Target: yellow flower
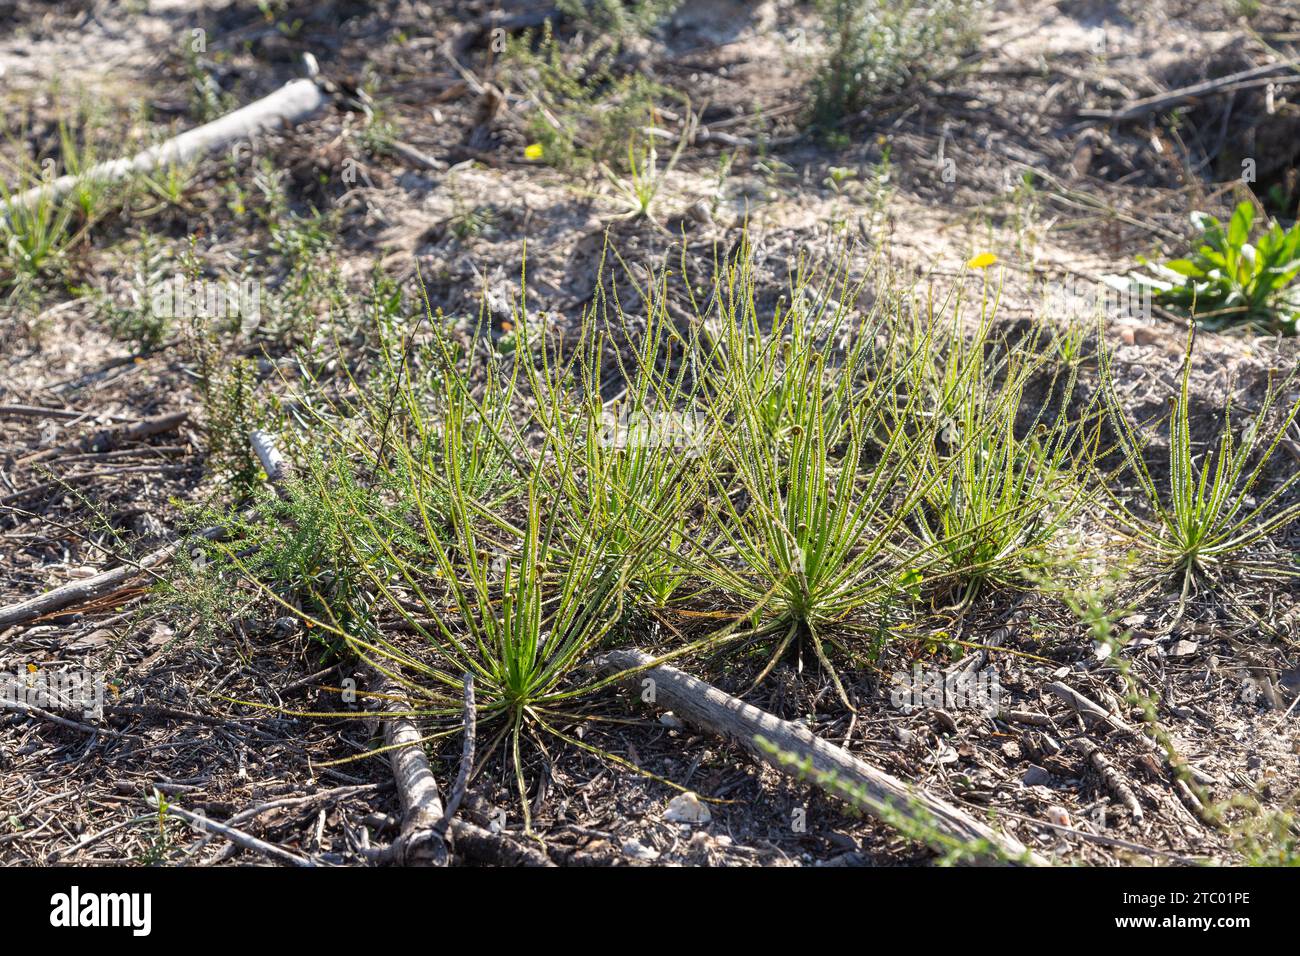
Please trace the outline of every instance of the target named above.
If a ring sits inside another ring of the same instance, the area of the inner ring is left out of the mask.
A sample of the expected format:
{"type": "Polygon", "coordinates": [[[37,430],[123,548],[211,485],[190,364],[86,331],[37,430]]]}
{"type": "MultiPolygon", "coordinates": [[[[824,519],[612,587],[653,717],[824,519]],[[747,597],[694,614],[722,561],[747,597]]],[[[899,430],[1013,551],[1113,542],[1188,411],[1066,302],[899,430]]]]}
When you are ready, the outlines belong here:
{"type": "Polygon", "coordinates": [[[968,268],[979,269],[984,269],[996,262],[998,257],[994,253],[984,252],[978,254],[970,259],[966,264],[968,268]]]}
{"type": "Polygon", "coordinates": [[[26,666],[27,671],[30,673],[35,673],[38,671],[38,667],[32,663],[28,663],[26,666]]]}
{"type": "Polygon", "coordinates": [[[541,159],[543,155],[543,146],[539,143],[533,143],[526,146],[524,153],[525,158],[530,161],[536,161],[541,159]]]}

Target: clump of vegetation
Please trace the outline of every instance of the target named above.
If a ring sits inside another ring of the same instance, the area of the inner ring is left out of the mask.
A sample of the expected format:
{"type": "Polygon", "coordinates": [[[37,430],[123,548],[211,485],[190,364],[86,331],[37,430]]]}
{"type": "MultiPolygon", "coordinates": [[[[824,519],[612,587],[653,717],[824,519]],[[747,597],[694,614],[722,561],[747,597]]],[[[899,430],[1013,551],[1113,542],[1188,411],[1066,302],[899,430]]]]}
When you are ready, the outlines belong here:
{"type": "Polygon", "coordinates": [[[1235,832],[1237,848],[1248,866],[1287,867],[1300,867],[1300,822],[1296,815],[1297,796],[1293,795],[1286,810],[1268,813],[1257,806],[1252,807],[1253,812],[1235,832]]]}
{"type": "Polygon", "coordinates": [[[99,315],[112,335],[133,345],[140,351],[147,352],[161,345],[171,330],[173,316],[154,307],[154,292],[171,278],[171,260],[165,247],[153,233],[142,230],[134,257],[124,260],[130,270],[126,279],[120,286],[95,294],[99,315]]]}
{"type": "Polygon", "coordinates": [[[720,348],[710,376],[711,410],[727,466],[713,475],[715,539],[706,550],[713,558],[702,572],[719,590],[754,606],[753,627],[733,638],[745,645],[762,642],[773,647],[760,682],[793,644],[810,647],[847,705],[848,697],[827,654],[826,643],[873,626],[865,621],[899,591],[899,564],[911,570],[924,559],[895,551],[895,540],[906,515],[916,506],[925,487],[901,488],[904,469],[924,438],[898,430],[873,432],[871,426],[893,394],[891,377],[874,367],[869,347],[883,327],[883,311],[851,318],[858,290],[849,285],[821,292],[800,280],[791,292],[789,308],[779,309],[768,327],[756,308],[748,262],[739,258],[716,290],[720,348]]]}
{"type": "Polygon", "coordinates": [[[608,35],[577,50],[567,49],[557,40],[548,23],[539,38],[527,35],[509,40],[504,55],[514,82],[533,103],[526,122],[527,136],[540,147],[540,160],[564,169],[600,163],[623,170],[628,166],[629,150],[643,139],[643,130],[653,124],[657,105],[668,97],[668,90],[643,73],[617,70],[610,54],[618,42],[617,37],[608,35]]]}
{"type": "Polygon", "coordinates": [[[613,189],[615,200],[624,211],[615,218],[630,219],[646,219],[662,230],[666,231],[653,215],[653,208],[666,176],[672,172],[681,156],[689,137],[689,131],[679,137],[677,145],[664,166],[660,168],[658,151],[652,134],[644,136],[645,148],[639,148],[635,140],[628,145],[626,175],[622,178],[602,162],[601,169],[613,189]]]}
{"type": "Polygon", "coordinates": [[[621,40],[645,33],[674,12],[682,0],[558,0],[556,7],[580,26],[598,36],[612,37],[621,40]]]}
{"type": "MultiPolygon", "coordinates": [[[[299,477],[264,507],[283,530],[243,526],[217,552],[319,637],[402,682],[434,738],[459,732],[465,674],[474,675],[479,719],[515,781],[527,821],[527,769],[547,734],[592,751],[565,723],[583,719],[583,701],[610,682],[583,669],[595,651],[638,633],[640,622],[667,622],[663,655],[758,652],[757,683],[791,651],[815,660],[847,708],[855,704],[839,668],[879,654],[883,641],[912,631],[925,592],[959,595],[962,610],[990,587],[1044,582],[1072,563],[1061,556],[1063,535],[1091,502],[1098,415],[1090,404],[1068,416],[1078,362],[1057,362],[1035,332],[1014,341],[990,333],[995,301],[982,297],[974,327],[960,322],[960,296],[919,317],[887,288],[863,308],[863,287],[839,271],[820,282],[801,263],[785,297],[763,306],[748,249],[742,244],[706,285],[626,270],[626,284],[600,282],[577,332],[550,326],[519,298],[510,313],[520,334],[509,352],[429,311],[412,324],[398,305],[378,308],[375,344],[338,379],[318,378],[304,362],[288,437],[299,477]],[[697,616],[724,622],[702,635],[670,624],[697,616]],[[690,316],[675,315],[668,303],[682,292],[694,303],[690,316]]],[[[1265,535],[1296,511],[1268,511],[1293,480],[1258,504],[1242,504],[1263,473],[1244,464],[1258,440],[1228,441],[1203,471],[1193,470],[1186,438],[1186,376],[1175,431],[1174,502],[1167,505],[1148,471],[1138,476],[1161,523],[1112,505],[1170,569],[1197,574],[1265,535]]],[[[1125,456],[1141,469],[1137,430],[1120,423],[1125,456]]],[[[238,420],[227,429],[242,438],[251,420],[238,420]]],[[[240,408],[229,394],[215,408],[240,408]]]]}
{"type": "Polygon", "coordinates": [[[1300,286],[1294,282],[1300,274],[1300,222],[1286,231],[1275,221],[1252,243],[1251,235],[1256,213],[1250,200],[1237,205],[1226,228],[1213,216],[1200,212],[1193,214],[1193,223],[1203,234],[1189,258],[1174,259],[1160,265],[1140,260],[1151,269],[1155,276],[1136,275],[1138,281],[1153,288],[1155,300],[1193,318],[1200,325],[1213,331],[1237,326],[1263,332],[1297,333],[1300,322],[1300,286]]]}
{"type": "Polygon", "coordinates": [[[32,202],[18,202],[22,189],[11,192],[0,177],[0,267],[0,273],[8,274],[7,284],[16,288],[35,281],[48,274],[61,260],[63,255],[79,239],[80,231],[75,227],[78,207],[74,198],[56,196],[52,190],[42,190],[32,202]]]}
{"type": "Polygon", "coordinates": [[[1142,514],[1124,498],[1107,489],[1112,513],[1166,572],[1182,578],[1184,600],[1196,580],[1211,578],[1233,565],[1278,573],[1294,573],[1294,569],[1259,564],[1243,558],[1243,552],[1300,515],[1300,502],[1277,508],[1287,491],[1300,481],[1300,471],[1294,471],[1267,493],[1257,497],[1271,458],[1300,412],[1300,397],[1282,411],[1279,423],[1268,426],[1281,395],[1297,381],[1294,371],[1281,385],[1270,388],[1252,423],[1237,433],[1230,402],[1225,402],[1217,444],[1202,456],[1193,446],[1189,417],[1191,401],[1190,377],[1196,332],[1194,326],[1189,335],[1178,391],[1170,398],[1168,480],[1158,482],[1144,456],[1149,439],[1140,433],[1120,404],[1108,357],[1103,360],[1103,385],[1124,460],[1138,481],[1142,514]]]}
{"type": "Polygon", "coordinates": [[[1091,500],[1087,479],[1096,449],[1096,429],[1088,427],[1089,409],[1072,419],[1064,401],[1054,414],[1042,402],[1027,422],[1018,420],[1027,403],[1025,391],[1038,375],[1047,379],[1048,393],[1073,394],[1078,369],[1067,367],[1063,377],[1052,371],[1045,356],[1037,353],[1037,336],[1014,343],[992,337],[987,315],[966,340],[955,327],[942,334],[941,343],[930,330],[911,346],[917,354],[908,390],[924,399],[919,406],[935,416],[939,434],[906,464],[911,483],[928,489],[913,518],[920,541],[943,561],[964,590],[963,602],[973,598],[984,585],[1024,586],[1042,558],[1043,552],[1091,500]]]}
{"type": "MultiPolygon", "coordinates": [[[[577,675],[578,666],[622,618],[626,595],[666,536],[677,512],[657,506],[664,495],[600,495],[575,468],[592,455],[590,423],[573,397],[584,382],[578,368],[543,344],[518,356],[535,414],[509,420],[517,372],[504,378],[492,355],[480,361],[434,326],[434,340],[414,349],[409,335],[380,348],[384,377],[378,387],[360,387],[355,403],[308,407],[314,453],[304,457],[300,490],[288,498],[289,519],[297,526],[301,510],[314,517],[307,530],[326,532],[288,549],[298,560],[256,563],[222,544],[222,551],[313,627],[345,644],[362,659],[402,681],[429,720],[459,726],[463,677],[473,674],[479,719],[494,733],[489,752],[505,745],[526,812],[523,741],[548,733],[571,740],[559,727],[570,705],[591,691],[597,680],[577,675]],[[385,640],[376,621],[395,621],[424,640],[427,652],[410,653],[385,640]],[[311,600],[303,609],[278,597],[286,585],[305,585],[311,600]],[[578,520],[593,501],[600,510],[587,521],[578,520]]],[[[575,354],[588,358],[597,340],[589,336],[575,354]]]]}
{"type": "MultiPolygon", "coordinates": [[[[644,289],[647,304],[644,330],[634,335],[627,318],[603,288],[598,289],[594,308],[607,330],[628,342],[628,354],[606,348],[603,338],[590,339],[567,359],[568,372],[543,374],[530,363],[523,365],[530,393],[543,397],[537,406],[537,423],[554,451],[554,460],[538,470],[549,500],[556,501],[567,540],[580,540],[588,527],[608,536],[615,550],[632,551],[648,518],[663,522],[664,535],[646,554],[635,573],[632,603],[658,608],[667,606],[689,575],[699,542],[686,521],[702,504],[708,478],[716,468],[717,448],[704,407],[702,384],[693,361],[664,362],[675,353],[683,359],[702,350],[699,327],[684,336],[673,327],[666,310],[667,276],[660,275],[644,289]],[[601,400],[601,385],[612,367],[627,388],[608,402],[601,400]],[[569,383],[567,388],[555,388],[556,381],[569,383]]],[[[543,349],[543,370],[562,362],[562,356],[543,349]]]]}
{"type": "Polygon", "coordinates": [[[934,2],[875,0],[816,0],[824,52],[819,63],[815,89],[814,122],[827,131],[840,120],[868,108],[875,97],[918,83],[951,66],[970,48],[978,34],[973,0],[938,0],[934,2]]]}
{"type": "Polygon", "coordinates": [[[10,168],[0,168],[0,283],[16,288],[36,282],[57,272],[66,254],[104,212],[105,185],[87,178],[60,196],[51,185],[62,174],[80,174],[94,164],[93,146],[79,147],[80,140],[65,123],[60,123],[60,138],[63,160],[61,169],[51,157],[38,164],[18,145],[20,160],[10,168]],[[19,199],[29,187],[44,187],[25,203],[19,199]],[[8,184],[11,177],[18,183],[12,190],[8,184]]]}

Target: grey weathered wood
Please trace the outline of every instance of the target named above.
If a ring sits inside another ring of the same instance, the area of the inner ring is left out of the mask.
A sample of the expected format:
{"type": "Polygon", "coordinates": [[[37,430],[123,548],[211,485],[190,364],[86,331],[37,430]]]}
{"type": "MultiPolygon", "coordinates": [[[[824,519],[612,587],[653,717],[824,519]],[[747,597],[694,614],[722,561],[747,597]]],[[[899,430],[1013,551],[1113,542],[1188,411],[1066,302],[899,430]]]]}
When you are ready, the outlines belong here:
{"type": "MultiPolygon", "coordinates": [[[[317,863],[309,858],[263,840],[227,824],[219,822],[169,803],[165,813],[179,817],[201,832],[217,835],[244,849],[261,854],[277,861],[300,867],[315,867],[317,863]]],[[[157,807],[157,799],[151,797],[148,801],[151,806],[157,807]]]]}
{"type": "Polygon", "coordinates": [[[253,430],[250,434],[250,442],[257,457],[272,484],[278,484],[287,474],[288,466],[286,461],[276,444],[273,436],[263,430],[253,430]]]}
{"type": "Polygon", "coordinates": [[[1251,86],[1256,81],[1273,74],[1300,68],[1300,59],[1264,65],[1130,102],[1119,110],[1080,109],[1079,115],[1087,118],[1100,119],[1116,122],[1131,121],[1155,112],[1205,95],[1237,88],[1242,85],[1251,86]]]}
{"type": "Polygon", "coordinates": [[[38,462],[45,461],[63,454],[107,450],[116,445],[165,433],[177,428],[188,419],[188,413],[183,411],[160,415],[141,420],[114,425],[79,439],[35,452],[17,460],[17,464],[25,467],[38,462]]]}
{"type": "Polygon", "coordinates": [[[409,865],[445,865],[449,859],[444,833],[444,811],[436,780],[430,768],[420,732],[407,713],[411,708],[404,689],[387,675],[375,672],[378,679],[376,690],[384,698],[380,712],[389,715],[385,722],[384,738],[403,810],[401,832],[393,848],[397,861],[409,865]]]}
{"type": "Polygon", "coordinates": [[[1073,747],[1086,758],[1097,772],[1108,789],[1129,811],[1135,823],[1142,823],[1144,814],[1135,794],[1116,767],[1110,762],[1097,744],[1086,738],[1080,738],[1071,742],[1073,747]]]}
{"type": "Polygon", "coordinates": [[[610,651],[595,659],[595,668],[606,675],[646,667],[628,677],[629,684],[638,691],[645,679],[654,680],[654,704],[697,726],[734,740],[757,758],[786,774],[792,768],[755,742],[761,737],[780,750],[810,762],[814,773],[833,776],[838,783],[848,785],[866,796],[864,811],[887,822],[897,815],[908,816],[924,826],[966,843],[982,841],[995,848],[1002,857],[1039,866],[1047,862],[1013,838],[998,831],[934,795],[898,779],[811,733],[808,729],[772,715],[674,667],[662,664],[647,668],[655,659],[636,649],[610,651]]]}
{"type": "MultiPolygon", "coordinates": [[[[82,580],[72,581],[32,598],[0,609],[0,633],[9,627],[88,602],[96,598],[112,592],[137,576],[171,560],[186,543],[197,539],[181,539],[169,543],[135,561],[82,580]]],[[[199,533],[198,539],[213,539],[220,536],[224,529],[213,526],[199,533]]]]}
{"type": "Polygon", "coordinates": [[[9,206],[30,207],[43,201],[58,200],[84,181],[113,182],[169,164],[182,163],[242,140],[249,140],[261,132],[301,122],[319,110],[328,101],[325,92],[313,80],[299,79],[288,83],[273,93],[211,122],[195,128],[128,158],[122,158],[98,164],[79,175],[67,175],[32,188],[11,198],[9,206]]]}

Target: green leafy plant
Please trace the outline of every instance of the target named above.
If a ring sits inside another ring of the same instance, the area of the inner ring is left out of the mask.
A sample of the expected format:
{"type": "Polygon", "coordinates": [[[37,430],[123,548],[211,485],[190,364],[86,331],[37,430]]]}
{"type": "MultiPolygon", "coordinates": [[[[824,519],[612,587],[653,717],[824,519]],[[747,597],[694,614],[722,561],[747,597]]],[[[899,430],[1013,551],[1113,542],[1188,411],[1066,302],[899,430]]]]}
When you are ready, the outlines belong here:
{"type": "Polygon", "coordinates": [[[32,281],[46,273],[60,260],[64,252],[73,245],[79,235],[75,227],[76,203],[66,198],[57,198],[51,190],[41,191],[32,202],[18,202],[18,193],[11,193],[0,179],[0,261],[10,275],[9,284],[16,284],[21,277],[32,281]]]}
{"type": "Polygon", "coordinates": [[[1300,317],[1300,286],[1292,285],[1300,272],[1300,223],[1285,231],[1275,220],[1252,244],[1251,235],[1256,209],[1248,200],[1238,204],[1226,228],[1214,217],[1204,213],[1194,213],[1193,222],[1202,233],[1199,243],[1189,258],[1175,259],[1158,266],[1141,259],[1156,275],[1134,275],[1138,282],[1152,287],[1155,300],[1193,317],[1203,327],[1214,330],[1238,326],[1271,332],[1282,331],[1295,335],[1300,317]]]}
{"type": "MultiPolygon", "coordinates": [[[[647,520],[663,521],[664,537],[647,552],[634,577],[635,599],[660,609],[668,603],[695,567],[696,536],[687,529],[686,518],[698,505],[714,467],[717,447],[694,366],[685,359],[700,347],[698,327],[683,337],[671,324],[666,307],[668,277],[662,273],[638,290],[647,308],[644,328],[635,329],[601,281],[580,342],[562,372],[560,354],[542,346],[539,362],[524,362],[531,393],[538,397],[535,416],[554,458],[538,471],[547,484],[548,499],[556,502],[568,540],[578,540],[588,526],[608,536],[615,550],[633,550],[647,520]],[[625,387],[616,398],[602,402],[600,388],[607,374],[606,343],[611,337],[629,343],[627,351],[612,348],[613,363],[625,387]],[[603,319],[602,331],[597,334],[594,318],[603,319]]],[[[527,325],[526,310],[519,310],[520,323],[527,325]]]]}
{"type": "Polygon", "coordinates": [[[138,179],[138,189],[146,200],[153,200],[154,206],[140,210],[141,215],[151,215],[165,208],[185,209],[189,207],[188,195],[193,185],[197,173],[198,161],[170,162],[155,170],[140,173],[138,179]]]}
{"type": "Polygon", "coordinates": [[[65,121],[59,121],[59,141],[62,169],[57,168],[53,158],[46,158],[39,165],[15,142],[19,159],[0,172],[0,285],[36,282],[56,269],[69,249],[76,245],[104,212],[109,189],[104,182],[85,175],[95,163],[95,140],[89,121],[76,130],[65,121]],[[51,186],[60,173],[80,177],[70,189],[58,194],[51,186]],[[27,187],[45,187],[26,201],[19,201],[27,187]],[[11,189],[7,181],[12,173],[19,184],[11,189]]]}
{"type": "Polygon", "coordinates": [[[615,199],[625,211],[616,218],[627,219],[645,218],[665,232],[652,213],[652,208],[663,184],[664,177],[670,174],[677,164],[690,137],[689,129],[680,137],[666,165],[660,170],[653,128],[645,137],[645,146],[639,149],[635,138],[629,142],[627,154],[628,159],[626,176],[621,177],[603,163],[600,167],[607,180],[613,188],[615,199]]]}
{"type": "Polygon", "coordinates": [[[592,31],[598,36],[613,36],[622,40],[645,33],[676,10],[682,0],[558,0],[556,8],[577,23],[580,28],[592,31]]]}
{"type": "MultiPolygon", "coordinates": [[[[417,712],[447,733],[459,725],[463,676],[474,674],[477,718],[494,733],[486,753],[506,745],[527,823],[528,813],[522,748],[525,738],[546,732],[574,741],[555,725],[571,705],[604,681],[577,677],[577,668],[620,618],[628,585],[664,532],[665,518],[643,515],[636,538],[610,532],[632,526],[615,513],[607,526],[586,525],[575,540],[563,541],[558,509],[542,504],[548,487],[534,470],[526,477],[518,521],[472,497],[465,480],[477,452],[463,430],[425,419],[408,423],[407,437],[392,440],[377,466],[369,460],[364,465],[332,443],[330,465],[309,465],[304,482],[314,500],[330,513],[340,548],[372,603],[367,619],[382,615],[423,639],[426,650],[407,650],[386,639],[378,629],[357,627],[354,609],[335,592],[311,591],[321,613],[304,615],[309,623],[345,643],[357,656],[402,683],[411,693],[417,712]],[[347,485],[370,486],[386,504],[377,508],[355,493],[342,493],[341,474],[349,474],[347,485]],[[434,459],[429,439],[439,432],[441,451],[434,459]]],[[[427,414],[422,404],[411,405],[418,416],[427,414]]]]}
{"type": "Polygon", "coordinates": [[[142,352],[151,351],[163,343],[171,329],[173,316],[155,311],[152,293],[163,284],[170,281],[172,264],[166,248],[153,233],[142,230],[135,256],[123,260],[124,271],[129,269],[125,289],[99,293],[96,297],[99,315],[112,335],[130,343],[142,352]]]}

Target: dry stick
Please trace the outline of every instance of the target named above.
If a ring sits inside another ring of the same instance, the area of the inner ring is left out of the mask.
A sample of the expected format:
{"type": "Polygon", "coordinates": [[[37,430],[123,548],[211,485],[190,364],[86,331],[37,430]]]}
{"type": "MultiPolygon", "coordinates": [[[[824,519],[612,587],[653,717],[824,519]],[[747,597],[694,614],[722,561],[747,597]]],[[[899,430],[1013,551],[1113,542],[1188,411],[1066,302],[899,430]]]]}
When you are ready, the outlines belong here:
{"type": "Polygon", "coordinates": [[[1003,721],[1023,723],[1039,726],[1052,726],[1053,722],[1048,716],[1031,711],[1015,710],[1000,710],[997,717],[1003,721]]]}
{"type": "Polygon", "coordinates": [[[1134,101],[1118,110],[1080,109],[1077,114],[1083,117],[1121,122],[1140,118],[1158,110],[1207,94],[1222,91],[1239,83],[1300,66],[1300,60],[1290,60],[1273,64],[1268,64],[1177,89],[1169,92],[1134,101]]]}
{"type": "Polygon", "coordinates": [[[178,539],[163,546],[136,561],[109,570],[85,579],[69,582],[33,598],[0,609],[0,634],[6,629],[89,601],[114,591],[136,576],[171,560],[190,540],[215,539],[225,533],[223,528],[213,527],[202,530],[194,539],[178,539]]]}
{"type": "Polygon", "coordinates": [[[735,739],[743,748],[767,764],[784,773],[791,773],[788,765],[756,743],[760,735],[777,748],[806,762],[818,777],[834,777],[836,783],[861,789],[867,796],[865,811],[891,825],[899,814],[916,820],[919,824],[967,844],[977,842],[987,843],[1006,858],[1042,865],[1047,862],[1010,836],[995,830],[961,810],[922,789],[907,784],[818,737],[804,727],[775,717],[669,665],[648,666],[655,659],[642,651],[631,649],[606,652],[593,663],[601,673],[614,674],[644,667],[628,679],[634,686],[647,679],[654,681],[655,706],[670,709],[681,718],[719,735],[735,739]]]}
{"type": "MultiPolygon", "coordinates": [[[[346,786],[297,797],[275,799],[241,811],[225,820],[225,826],[235,827],[246,823],[265,813],[281,808],[302,806],[313,802],[330,799],[340,799],[351,794],[376,790],[379,784],[363,784],[346,786]]],[[[206,861],[208,865],[221,862],[233,855],[238,845],[232,843],[224,847],[221,851],[206,861]]],[[[211,837],[205,836],[185,852],[188,857],[196,854],[206,846],[211,837]]]]}
{"type": "Polygon", "coordinates": [[[280,491],[280,483],[288,472],[288,464],[279,450],[272,435],[260,429],[254,429],[250,434],[250,442],[270,482],[280,491]]]}
{"type": "Polygon", "coordinates": [[[390,141],[387,145],[391,151],[413,165],[435,171],[445,171],[448,167],[447,163],[430,156],[401,141],[390,141]]]}
{"type": "MultiPolygon", "coordinates": [[[[212,820],[168,803],[164,811],[168,814],[174,814],[203,832],[219,835],[245,849],[253,851],[283,862],[302,867],[313,867],[317,865],[315,861],[260,839],[235,828],[212,820]]],[[[148,800],[151,806],[157,806],[157,799],[151,796],[148,800]]]]}
{"type": "Polygon", "coordinates": [[[188,412],[175,412],[105,429],[87,437],[33,453],[17,460],[17,464],[24,466],[43,461],[71,452],[103,451],[115,445],[171,431],[179,427],[188,417],[188,412]]]}
{"type": "Polygon", "coordinates": [[[1110,792],[1129,810],[1134,822],[1142,823],[1144,815],[1134,793],[1115,766],[1108,760],[1096,743],[1085,738],[1081,738],[1071,741],[1072,746],[1082,754],[1095,769],[1110,792]]]}
{"type": "Polygon", "coordinates": [[[7,700],[0,697],[0,710],[13,710],[19,713],[40,718],[58,725],[96,735],[100,734],[121,739],[134,738],[138,739],[139,735],[114,730],[110,728],[97,726],[66,718],[42,708],[32,705],[20,700],[7,700]]]}
{"type": "MultiPolygon", "coordinates": [[[[30,599],[0,609],[0,631],[64,609],[82,604],[113,591],[137,575],[167,563],[190,541],[218,539],[225,534],[225,527],[215,526],[201,530],[193,539],[179,538],[134,561],[83,580],[70,582],[30,599]]],[[[279,490],[279,482],[285,471],[284,461],[269,436],[255,430],[249,437],[269,477],[279,490]]]]}
{"type": "Polygon", "coordinates": [[[113,182],[169,164],[183,163],[238,141],[252,138],[258,133],[303,121],[319,110],[328,101],[325,92],[312,80],[300,79],[289,82],[273,93],[212,122],[188,131],[140,153],[129,159],[124,158],[97,164],[79,175],[65,175],[51,182],[34,187],[14,197],[9,205],[29,207],[63,197],[82,182],[113,182]]]}
{"type": "Polygon", "coordinates": [[[45,860],[46,865],[52,864],[62,857],[78,853],[118,831],[127,827],[141,823],[155,821],[157,817],[157,813],[153,813],[125,820],[92,834],[86,835],[73,846],[62,849],[57,848],[49,852],[45,860]]]}
{"type": "Polygon", "coordinates": [[[456,851],[460,856],[504,867],[552,868],[556,865],[540,850],[500,833],[489,831],[461,817],[452,819],[451,830],[456,851]]]}
{"type": "Polygon", "coordinates": [[[467,788],[474,761],[476,740],[476,718],[473,673],[467,671],[463,676],[464,697],[463,716],[463,740],[461,760],[459,770],[448,799],[441,824],[444,832],[461,804],[467,788]]]}
{"type": "Polygon", "coordinates": [[[1176,772],[1184,768],[1199,785],[1206,786],[1216,781],[1176,755],[1166,752],[1159,742],[1111,713],[1091,699],[1062,682],[1051,682],[1045,689],[1066,702],[1081,714],[1093,717],[1120,734],[1133,738],[1144,747],[1160,757],[1176,772]]]}
{"type": "MultiPolygon", "coordinates": [[[[379,675],[378,692],[386,702],[383,710],[393,715],[385,722],[384,745],[389,749],[395,780],[404,812],[400,836],[389,847],[371,852],[367,855],[376,862],[396,862],[408,865],[439,865],[447,861],[445,812],[423,746],[422,737],[409,715],[411,707],[401,686],[385,675],[379,675]]],[[[449,827],[457,854],[501,866],[553,867],[554,863],[540,850],[517,842],[503,834],[486,830],[462,818],[452,818],[449,827]]]]}
{"type": "Polygon", "coordinates": [[[376,673],[379,678],[378,693],[384,703],[380,711],[390,714],[384,726],[384,737],[403,810],[401,832],[383,856],[405,865],[445,865],[449,858],[442,826],[444,812],[436,781],[423,748],[422,735],[408,715],[411,709],[401,686],[385,675],[376,673]]]}
{"type": "MultiPolygon", "coordinates": [[[[447,852],[444,834],[448,828],[447,819],[456,808],[451,802],[444,811],[419,732],[409,717],[411,707],[401,686],[381,673],[378,692],[385,700],[384,710],[392,714],[385,724],[385,748],[389,750],[395,779],[404,811],[401,833],[390,847],[367,854],[377,862],[397,862],[412,865],[445,863],[447,852]]],[[[489,831],[460,817],[451,818],[449,827],[455,849],[459,855],[502,866],[535,867],[554,867],[554,863],[539,849],[520,843],[503,834],[489,831]]],[[[472,764],[473,717],[467,724],[466,752],[472,753],[470,762],[462,762],[461,776],[466,776],[466,767],[472,764]]],[[[472,709],[472,683],[467,683],[467,699],[472,709]]],[[[463,788],[458,777],[457,792],[463,797],[463,788]]]]}
{"type": "MultiPolygon", "coordinates": [[[[48,418],[64,420],[74,420],[92,417],[99,413],[71,409],[55,408],[33,405],[10,404],[0,406],[0,417],[41,418],[48,418]]],[[[120,422],[131,420],[120,416],[108,416],[111,420],[120,422]]]]}

